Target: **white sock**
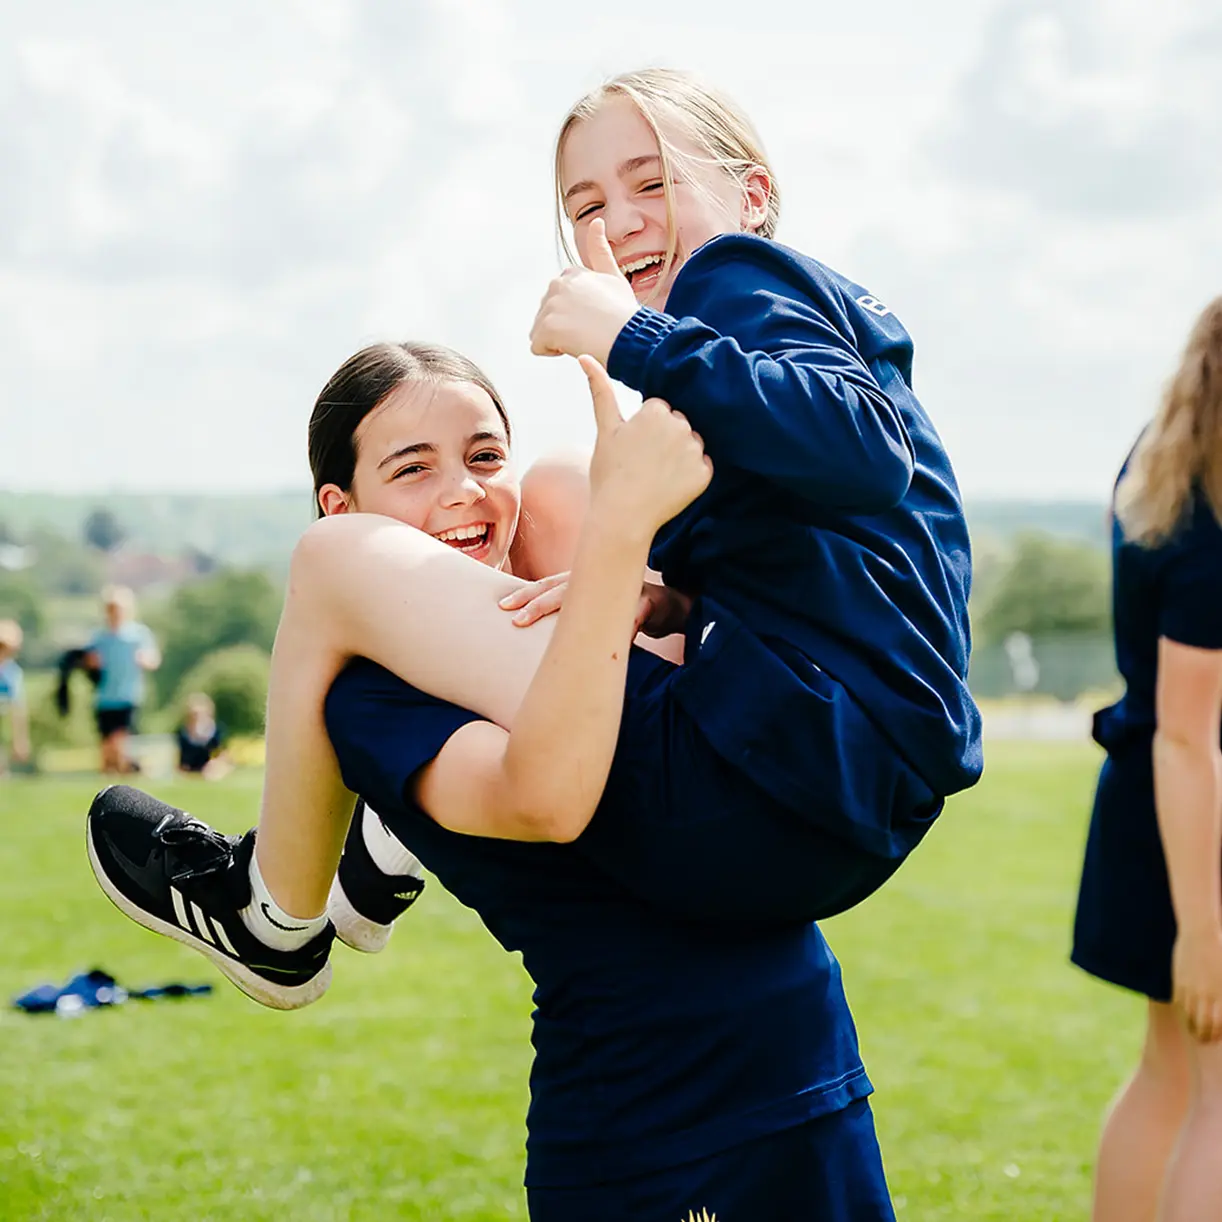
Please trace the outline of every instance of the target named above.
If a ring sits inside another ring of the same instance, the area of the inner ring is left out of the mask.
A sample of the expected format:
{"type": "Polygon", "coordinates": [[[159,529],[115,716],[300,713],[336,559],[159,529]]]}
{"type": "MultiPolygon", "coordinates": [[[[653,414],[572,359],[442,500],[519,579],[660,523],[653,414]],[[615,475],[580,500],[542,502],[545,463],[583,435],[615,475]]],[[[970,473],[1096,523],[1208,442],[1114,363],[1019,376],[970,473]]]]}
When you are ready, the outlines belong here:
{"type": "Polygon", "coordinates": [[[292,951],[305,945],[326,927],[327,919],[325,912],[313,918],[298,918],[287,913],[277,904],[261,875],[256,851],[251,858],[249,871],[252,893],[251,903],[239,912],[241,919],[251,933],[267,946],[280,951],[292,951]]]}
{"type": "Polygon", "coordinates": [[[424,876],[423,867],[419,861],[388,829],[380,817],[367,804],[362,813],[362,833],[365,844],[374,862],[383,873],[394,876],[409,875],[418,879],[424,876]]]}

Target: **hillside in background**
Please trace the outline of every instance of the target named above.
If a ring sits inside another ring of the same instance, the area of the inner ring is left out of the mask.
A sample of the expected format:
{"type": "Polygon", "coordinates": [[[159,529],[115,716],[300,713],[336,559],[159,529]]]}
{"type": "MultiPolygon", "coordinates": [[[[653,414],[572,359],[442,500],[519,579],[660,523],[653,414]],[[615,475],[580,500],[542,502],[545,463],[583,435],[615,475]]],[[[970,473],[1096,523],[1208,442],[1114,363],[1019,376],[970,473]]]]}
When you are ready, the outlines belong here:
{"type": "Polygon", "coordinates": [[[198,494],[88,494],[72,495],[0,492],[0,524],[19,538],[34,527],[42,525],[72,539],[80,539],[84,521],[90,512],[103,507],[113,513],[127,535],[127,547],[170,557],[192,549],[231,566],[284,569],[295,541],[312,519],[310,492],[304,490],[272,494],[211,496],[198,494]]]}
{"type": "Polygon", "coordinates": [[[989,539],[1004,543],[1022,531],[1040,531],[1062,538],[1086,542],[1103,547],[1110,546],[1109,508],[1101,502],[1080,501],[969,500],[965,506],[973,539],[980,542],[989,539]]]}
{"type": "MultiPolygon", "coordinates": [[[[93,509],[109,508],[127,533],[129,547],[164,555],[176,555],[193,548],[227,565],[283,569],[296,539],[312,519],[310,492],[304,490],[284,493],[212,496],[197,494],[93,494],[72,495],[0,492],[0,524],[19,537],[39,524],[72,538],[79,538],[85,518],[93,509]]],[[[1097,502],[1052,502],[1009,500],[975,500],[968,503],[967,512],[974,542],[987,551],[1003,547],[1020,531],[1035,530],[1103,546],[1107,543],[1107,510],[1097,502]]]]}

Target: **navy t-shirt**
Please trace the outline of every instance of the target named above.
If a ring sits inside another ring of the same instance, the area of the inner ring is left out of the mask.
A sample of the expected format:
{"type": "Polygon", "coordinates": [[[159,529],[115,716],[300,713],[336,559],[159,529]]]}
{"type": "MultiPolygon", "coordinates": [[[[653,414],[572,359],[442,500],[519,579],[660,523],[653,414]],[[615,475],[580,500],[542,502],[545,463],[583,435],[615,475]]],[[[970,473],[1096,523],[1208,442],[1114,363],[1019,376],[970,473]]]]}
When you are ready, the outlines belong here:
{"type": "Polygon", "coordinates": [[[1145,547],[1126,539],[1119,521],[1113,516],[1112,530],[1114,631],[1117,666],[1127,689],[1120,701],[1095,715],[1095,741],[1110,751],[1132,743],[1146,743],[1155,732],[1158,643],[1160,637],[1203,649],[1222,649],[1222,529],[1203,496],[1197,492],[1182,527],[1159,547],[1145,547]]]}
{"type": "Polygon", "coordinates": [[[706,492],[658,533],[650,561],[668,584],[692,594],[708,594],[759,636],[788,641],[846,688],[935,793],[944,797],[974,784],[983,769],[979,714],[968,691],[970,547],[958,488],[942,443],[911,387],[912,342],[892,312],[863,288],[779,243],[749,235],[724,235],[699,248],[679,270],[664,313],[642,306],[619,334],[607,361],[610,375],[647,396],[662,396],[700,432],[716,471],[706,492]]]}
{"type": "MultiPolygon", "coordinates": [[[[410,800],[408,782],[474,714],[421,693],[364,659],[352,662],[333,686],[326,705],[327,725],[346,782],[384,818],[393,832],[462,903],[474,909],[505,950],[518,951],[536,987],[526,1181],[531,1187],[592,1185],[681,1164],[841,1108],[872,1091],[861,1061],[837,961],[815,924],[749,931],[677,922],[636,901],[569,845],[521,843],[459,835],[439,827],[410,800]]],[[[733,862],[726,862],[727,885],[733,884],[733,862]]]]}

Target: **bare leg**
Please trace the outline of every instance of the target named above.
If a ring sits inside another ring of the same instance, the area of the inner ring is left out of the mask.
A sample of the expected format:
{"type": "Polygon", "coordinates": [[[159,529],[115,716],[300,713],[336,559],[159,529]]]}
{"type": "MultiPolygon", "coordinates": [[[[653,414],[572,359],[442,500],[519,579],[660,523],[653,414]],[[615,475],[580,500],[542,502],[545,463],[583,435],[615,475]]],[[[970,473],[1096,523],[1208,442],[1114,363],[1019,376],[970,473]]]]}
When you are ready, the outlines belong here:
{"type": "Polygon", "coordinates": [[[1150,1002],[1146,1039],[1138,1069],[1113,1104],[1102,1133],[1095,1178],[1093,1222],[1155,1222],[1166,1169],[1188,1112],[1191,1079],[1188,1040],[1171,1005],[1150,1002]]]}
{"type": "Polygon", "coordinates": [[[417,530],[382,516],[355,514],[322,519],[306,531],[293,556],[285,607],[273,652],[267,730],[267,771],[257,844],[259,870],[276,900],[290,914],[304,919],[323,912],[353,808],[352,797],[343,787],[324,724],[323,705],[330,685],[349,656],[366,656],[424,691],[474,711],[509,729],[551,636],[553,625],[546,620],[522,630],[496,603],[521,580],[479,564],[417,530]]]}
{"type": "Polygon", "coordinates": [[[1205,1045],[1195,1042],[1185,1034],[1193,1075],[1192,1105],[1177,1148],[1169,1166],[1163,1196],[1161,1222],[1195,1222],[1222,1217],[1222,1160],[1218,1157],[1222,1148],[1222,1043],[1205,1045]]]}
{"type": "Polygon", "coordinates": [[[522,479],[522,505],[518,530],[510,552],[511,569],[516,575],[533,580],[568,571],[572,565],[581,529],[589,505],[589,451],[572,451],[545,456],[525,472],[522,479]]]}

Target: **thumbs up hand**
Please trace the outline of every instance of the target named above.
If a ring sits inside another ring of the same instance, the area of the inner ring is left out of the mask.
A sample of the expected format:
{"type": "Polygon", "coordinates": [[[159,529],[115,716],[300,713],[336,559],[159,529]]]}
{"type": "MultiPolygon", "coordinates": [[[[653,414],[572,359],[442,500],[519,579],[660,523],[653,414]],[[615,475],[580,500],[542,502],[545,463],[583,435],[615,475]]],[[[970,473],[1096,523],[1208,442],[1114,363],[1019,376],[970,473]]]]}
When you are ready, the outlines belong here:
{"type": "Polygon", "coordinates": [[[702,439],[691,428],[686,418],[660,399],[647,399],[637,413],[626,421],[621,414],[612,383],[602,366],[587,354],[578,359],[589,381],[598,433],[590,467],[591,516],[606,515],[617,531],[651,540],[658,529],[703,493],[712,478],[712,462],[704,453],[702,439]]]}
{"type": "Polygon", "coordinates": [[[603,221],[597,217],[590,225],[587,253],[588,267],[568,268],[552,281],[543,298],[531,331],[531,351],[537,355],[590,355],[604,366],[618,333],[638,309],[638,303],[627,278],[622,274],[607,240],[603,221]]]}

